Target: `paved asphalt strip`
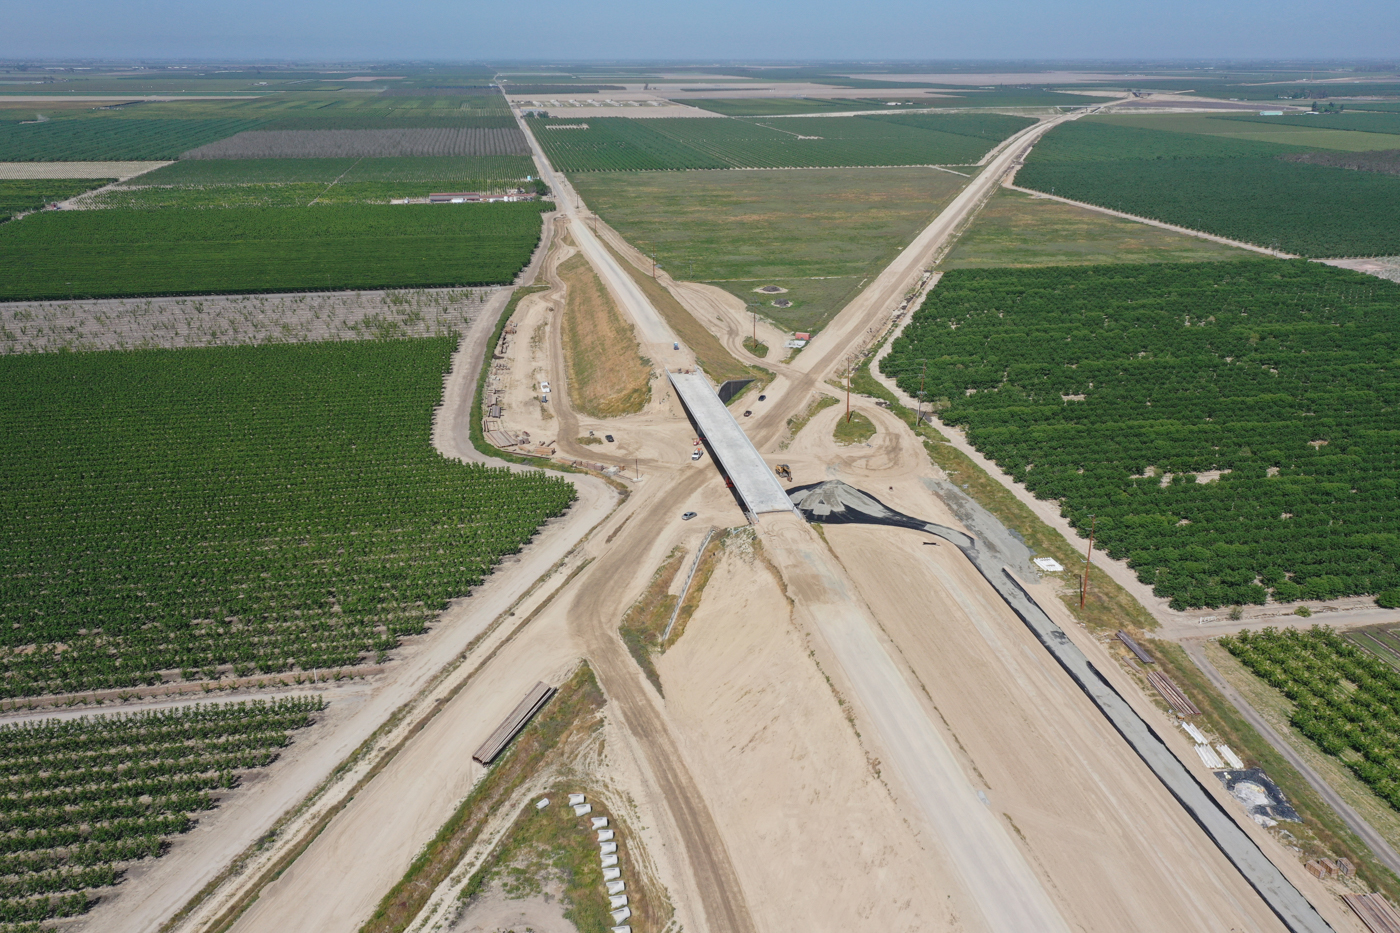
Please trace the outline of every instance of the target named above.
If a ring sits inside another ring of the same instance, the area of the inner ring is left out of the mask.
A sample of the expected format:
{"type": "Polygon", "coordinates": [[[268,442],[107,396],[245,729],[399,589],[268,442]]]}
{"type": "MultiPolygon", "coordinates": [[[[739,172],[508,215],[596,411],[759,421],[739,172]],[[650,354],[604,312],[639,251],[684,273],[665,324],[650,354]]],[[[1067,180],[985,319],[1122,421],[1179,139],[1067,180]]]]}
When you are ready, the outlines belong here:
{"type": "Polygon", "coordinates": [[[1205,789],[1060,628],[1047,615],[1008,569],[983,559],[975,539],[962,532],[899,513],[864,492],[837,480],[788,489],[791,501],[809,522],[881,524],[931,533],[957,546],[1122,736],[1286,926],[1295,933],[1332,933],[1332,928],[1304,896],[1281,873],[1237,823],[1205,789]]]}

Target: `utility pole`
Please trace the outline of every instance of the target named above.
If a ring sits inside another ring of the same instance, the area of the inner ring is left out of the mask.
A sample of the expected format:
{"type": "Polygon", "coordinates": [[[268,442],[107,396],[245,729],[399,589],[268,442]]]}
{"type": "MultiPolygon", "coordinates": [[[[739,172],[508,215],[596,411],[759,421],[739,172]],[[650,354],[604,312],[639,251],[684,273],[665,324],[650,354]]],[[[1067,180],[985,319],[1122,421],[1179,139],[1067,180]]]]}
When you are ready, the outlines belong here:
{"type": "Polygon", "coordinates": [[[636,477],[638,481],[640,480],[639,459],[634,459],[634,470],[636,477]]]}
{"type": "Polygon", "coordinates": [[[921,359],[921,378],[919,394],[919,403],[916,418],[916,429],[922,421],[922,404],[925,392],[926,363],[926,359],[921,359]]]}
{"type": "Polygon", "coordinates": [[[656,277],[656,261],[654,249],[651,256],[652,260],[652,275],[655,280],[656,277]]]}
{"type": "Polygon", "coordinates": [[[757,314],[755,309],[752,313],[753,315],[753,340],[756,346],[757,345],[756,330],[756,324],[757,314]]]}
{"type": "Polygon", "coordinates": [[[848,363],[846,374],[846,422],[849,423],[851,419],[850,396],[850,388],[852,364],[848,363]]]}
{"type": "Polygon", "coordinates": [[[1081,610],[1084,609],[1087,591],[1087,584],[1092,554],[1092,550],[1096,523],[1096,519],[1095,515],[1091,514],[1091,533],[1089,537],[1089,542],[1086,554],[1086,566],[1081,587],[1081,600],[1080,604],[1081,610]]]}

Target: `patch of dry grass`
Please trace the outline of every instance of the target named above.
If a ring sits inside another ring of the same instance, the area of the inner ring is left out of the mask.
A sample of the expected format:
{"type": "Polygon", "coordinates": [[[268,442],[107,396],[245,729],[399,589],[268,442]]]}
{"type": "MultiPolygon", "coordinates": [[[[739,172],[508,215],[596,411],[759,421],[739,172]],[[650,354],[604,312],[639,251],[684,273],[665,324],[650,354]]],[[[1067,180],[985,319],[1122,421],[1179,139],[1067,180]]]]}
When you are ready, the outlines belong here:
{"type": "Polygon", "coordinates": [[[613,417],[641,411],[650,398],[650,365],[640,356],[635,335],[592,268],[580,253],[559,265],[559,275],[567,290],[567,300],[562,322],[562,337],[571,401],[580,411],[595,417],[613,417]]]}
{"type": "Polygon", "coordinates": [[[833,431],[833,436],[837,443],[844,445],[863,444],[870,440],[876,433],[875,427],[868,417],[858,411],[851,411],[848,417],[843,417],[838,420],[833,431]]]}
{"type": "Polygon", "coordinates": [[[711,379],[720,382],[730,379],[756,378],[765,383],[772,377],[763,369],[747,367],[734,358],[720,343],[667,289],[645,272],[641,270],[605,243],[624,270],[634,279],[654,308],[659,312],[681,341],[695,353],[697,361],[711,379]]]}

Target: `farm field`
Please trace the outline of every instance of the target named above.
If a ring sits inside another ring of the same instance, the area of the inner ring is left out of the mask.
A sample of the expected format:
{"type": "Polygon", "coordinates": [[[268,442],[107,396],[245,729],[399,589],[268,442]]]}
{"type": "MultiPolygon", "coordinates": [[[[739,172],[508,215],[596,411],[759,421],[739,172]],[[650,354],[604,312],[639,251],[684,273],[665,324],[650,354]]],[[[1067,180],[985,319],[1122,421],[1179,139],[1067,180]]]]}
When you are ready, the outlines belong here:
{"type": "Polygon", "coordinates": [[[969,441],[1039,497],[1060,500],[1063,514],[1084,534],[1095,514],[1097,539],[1110,556],[1124,560],[1175,609],[1380,594],[1382,601],[1400,600],[1400,566],[1395,545],[1394,432],[1389,413],[1400,391],[1391,363],[1397,349],[1393,321],[1400,285],[1314,263],[1256,260],[1233,263],[1122,265],[1014,270],[952,270],[945,275],[881,365],[907,392],[918,393],[921,361],[928,360],[927,392],[944,422],[966,427],[969,441]]]}
{"type": "Polygon", "coordinates": [[[528,156],[528,144],[518,127],[486,128],[440,128],[255,130],[237,134],[182,153],[181,159],[240,159],[365,158],[479,156],[528,156]]]}
{"type": "Polygon", "coordinates": [[[51,120],[42,123],[20,124],[0,124],[0,162],[49,161],[111,161],[176,159],[184,151],[260,126],[259,121],[235,118],[178,120],[174,119],[149,120],[89,117],[51,120]]]}
{"type": "Polygon", "coordinates": [[[728,118],[700,119],[660,118],[641,121],[622,118],[552,119],[534,121],[532,130],[556,168],[567,173],[724,168],[886,166],[976,163],[996,142],[1033,123],[1032,119],[996,114],[905,115],[828,118],[788,117],[761,122],[728,118]]]}
{"type": "Polygon", "coordinates": [[[141,186],[154,185],[185,186],[315,182],[325,185],[339,180],[346,183],[377,182],[449,183],[466,187],[473,181],[519,181],[536,172],[533,162],[528,156],[492,156],[349,158],[243,159],[178,161],[131,180],[128,184],[141,186]]]}
{"type": "Polygon", "coordinates": [[[53,298],[480,285],[509,283],[529,260],[541,234],[540,202],[457,205],[367,205],[333,204],[311,210],[267,206],[215,211],[110,210],[43,212],[0,227],[0,300],[29,300],[53,298]]]}
{"type": "Polygon", "coordinates": [[[340,204],[390,204],[393,199],[427,198],[431,193],[468,187],[473,191],[498,192],[526,184],[522,179],[481,179],[466,179],[477,184],[464,186],[459,181],[417,182],[380,182],[256,184],[195,186],[154,186],[113,188],[83,199],[72,206],[85,208],[149,210],[154,209],[199,210],[213,208],[249,207],[301,207],[340,204]]]}
{"type": "Polygon", "coordinates": [[[1370,646],[1369,650],[1323,626],[1306,631],[1269,629],[1220,638],[1220,644],[1265,683],[1282,693],[1293,705],[1289,723],[1325,753],[1337,759],[1391,807],[1400,811],[1400,671],[1377,653],[1394,650],[1394,636],[1382,635],[1390,643],[1383,647],[1370,646]]]}
{"type": "Polygon", "coordinates": [[[1236,139],[1210,132],[1221,124],[1215,117],[1196,114],[1086,117],[1060,126],[1043,137],[1033,149],[1027,163],[1087,162],[1219,158],[1261,158],[1306,151],[1306,147],[1285,145],[1266,140],[1236,139]]]}
{"type": "Polygon", "coordinates": [[[430,289],[147,298],[8,303],[0,307],[0,353],[18,353],[199,347],[399,337],[448,336],[461,333],[495,296],[497,288],[474,289],[430,289]]]}
{"type": "Polygon", "coordinates": [[[1379,172],[1389,174],[1400,174],[1400,148],[1395,149],[1357,153],[1313,152],[1286,156],[1284,160],[1310,164],[1328,166],[1360,171],[1379,172]]]}
{"type": "Polygon", "coordinates": [[[939,92],[948,96],[934,100],[931,105],[941,108],[1038,108],[1058,107],[1073,108],[1092,106],[1106,102],[1118,96],[1120,92],[1085,87],[1086,93],[1072,93],[1045,88],[1003,87],[988,89],[974,89],[963,87],[952,88],[939,92]]]}
{"type": "Polygon", "coordinates": [[[1222,118],[1222,122],[1243,123],[1289,128],[1300,127],[1316,131],[1357,131],[1375,134],[1400,135],[1400,113],[1369,112],[1348,110],[1342,113],[1286,113],[1280,117],[1251,114],[1234,115],[1222,118]]]}
{"type": "Polygon", "coordinates": [[[448,600],[468,594],[503,556],[519,551],[545,519],[561,514],[575,496],[571,485],[538,473],[522,474],[444,460],[430,446],[430,421],[456,339],[425,339],[146,351],[19,355],[0,358],[5,384],[0,468],[0,697],[22,697],[160,683],[163,675],[187,680],[348,667],[390,653],[403,637],[423,632],[448,600]]]}
{"type": "Polygon", "coordinates": [[[478,115],[470,111],[419,109],[386,109],[382,110],[322,108],[313,110],[300,110],[276,116],[263,129],[270,131],[379,130],[390,129],[429,129],[454,128],[480,130],[519,130],[513,117],[506,115],[478,115]]]}
{"type": "MultiPolygon", "coordinates": [[[[1099,123],[1075,122],[1054,129],[1035,149],[1015,178],[1021,186],[1258,245],[1310,257],[1378,256],[1400,254],[1400,228],[1392,221],[1400,207],[1400,177],[1292,162],[1280,157],[1307,152],[1301,147],[1099,123]]],[[[1337,130],[1338,136],[1355,137],[1378,135],[1337,130]]]]}
{"type": "Polygon", "coordinates": [[[657,261],[676,279],[714,284],[755,305],[782,327],[797,330],[817,329],[844,305],[868,278],[874,275],[966,184],[966,179],[948,172],[919,168],[777,171],[718,171],[675,173],[584,173],[571,179],[587,205],[644,253],[656,252],[657,261]],[[754,289],[772,284],[788,290],[775,296],[757,294],[754,289]],[[773,300],[791,301],[790,308],[775,307],[773,300]]]}
{"type": "Polygon", "coordinates": [[[52,180],[0,180],[0,221],[6,220],[18,213],[36,210],[51,202],[65,200],[108,183],[115,179],[56,179],[52,180]]]}
{"type": "MultiPolygon", "coordinates": [[[[1197,114],[1151,114],[1147,115],[1116,115],[1087,117],[1078,122],[1088,126],[1125,127],[1280,146],[1343,151],[1364,151],[1396,147],[1396,138],[1384,132],[1361,132],[1332,123],[1331,115],[1294,118],[1197,114]]],[[[1209,157],[1214,151],[1200,150],[1196,155],[1209,157]]],[[[1220,155],[1236,154],[1221,150],[1220,155]]],[[[1198,138],[1193,144],[1203,145],[1198,138]]]]}
{"type": "Polygon", "coordinates": [[[1000,189],[995,193],[967,231],[957,241],[938,267],[943,269],[1113,263],[1188,262],[1251,258],[1249,251],[1008,189],[1000,189]]]}
{"type": "Polygon", "coordinates": [[[129,162],[16,162],[0,163],[0,181],[61,181],[97,179],[104,183],[141,174],[169,163],[165,160],[152,160],[129,162]]]}
{"type": "Polygon", "coordinates": [[[212,810],[235,791],[242,777],[273,762],[296,730],[307,727],[324,705],[318,696],[264,701],[200,705],[148,713],[97,715],[0,726],[0,822],[6,833],[0,852],[0,920],[7,930],[39,930],[39,921],[84,914],[139,861],[163,856],[171,838],[194,827],[198,812],[212,810]]]}
{"type": "MultiPolygon", "coordinates": [[[[700,99],[672,98],[677,102],[727,116],[742,117],[845,112],[875,110],[885,108],[894,109],[886,99],[763,98],[700,99]]],[[[907,106],[903,100],[897,100],[895,104],[899,107],[907,106]]],[[[927,106],[925,102],[919,102],[915,106],[927,106]]]]}

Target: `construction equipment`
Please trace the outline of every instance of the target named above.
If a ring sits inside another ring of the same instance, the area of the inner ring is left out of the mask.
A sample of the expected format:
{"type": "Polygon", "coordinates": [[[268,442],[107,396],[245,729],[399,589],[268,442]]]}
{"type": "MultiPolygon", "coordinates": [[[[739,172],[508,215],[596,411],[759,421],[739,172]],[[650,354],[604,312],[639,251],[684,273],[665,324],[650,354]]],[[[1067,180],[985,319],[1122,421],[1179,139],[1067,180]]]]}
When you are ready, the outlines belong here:
{"type": "Polygon", "coordinates": [[[790,468],[788,464],[778,464],[775,468],[775,473],[784,480],[788,482],[792,482],[792,476],[790,468]]]}

